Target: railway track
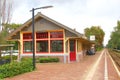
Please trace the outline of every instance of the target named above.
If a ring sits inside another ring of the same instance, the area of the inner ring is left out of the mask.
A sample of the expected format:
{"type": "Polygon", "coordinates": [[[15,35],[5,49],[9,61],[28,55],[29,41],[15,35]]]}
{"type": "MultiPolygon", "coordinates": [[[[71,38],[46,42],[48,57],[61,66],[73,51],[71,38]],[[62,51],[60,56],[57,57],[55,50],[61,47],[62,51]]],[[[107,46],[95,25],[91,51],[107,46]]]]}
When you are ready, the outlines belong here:
{"type": "Polygon", "coordinates": [[[114,50],[109,50],[109,52],[111,56],[115,62],[120,72],[120,52],[119,52],[115,50],[113,51],[114,50]]]}

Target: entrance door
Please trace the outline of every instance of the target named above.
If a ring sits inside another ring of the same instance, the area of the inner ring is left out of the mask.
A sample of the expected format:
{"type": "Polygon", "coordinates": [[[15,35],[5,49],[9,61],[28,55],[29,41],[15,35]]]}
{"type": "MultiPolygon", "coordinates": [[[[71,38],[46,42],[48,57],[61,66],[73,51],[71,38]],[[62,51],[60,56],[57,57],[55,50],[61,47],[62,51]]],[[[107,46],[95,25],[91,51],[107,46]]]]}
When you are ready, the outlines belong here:
{"type": "Polygon", "coordinates": [[[76,61],[76,41],[74,40],[70,40],[70,61],[76,61]]]}

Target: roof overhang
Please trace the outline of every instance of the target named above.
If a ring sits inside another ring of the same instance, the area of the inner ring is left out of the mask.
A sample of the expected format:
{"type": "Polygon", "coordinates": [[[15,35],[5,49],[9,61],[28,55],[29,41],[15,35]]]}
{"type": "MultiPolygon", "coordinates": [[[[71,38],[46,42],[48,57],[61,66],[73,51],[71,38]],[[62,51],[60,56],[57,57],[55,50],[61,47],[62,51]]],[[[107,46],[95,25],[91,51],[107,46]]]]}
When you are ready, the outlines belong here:
{"type": "Polygon", "coordinates": [[[0,49],[3,49],[7,47],[14,47],[14,44],[2,44],[1,46],[0,44],[0,49]]]}
{"type": "Polygon", "coordinates": [[[89,45],[94,44],[96,44],[94,42],[82,37],[70,37],[66,40],[71,39],[75,39],[79,40],[84,43],[87,44],[91,44],[89,45]]]}

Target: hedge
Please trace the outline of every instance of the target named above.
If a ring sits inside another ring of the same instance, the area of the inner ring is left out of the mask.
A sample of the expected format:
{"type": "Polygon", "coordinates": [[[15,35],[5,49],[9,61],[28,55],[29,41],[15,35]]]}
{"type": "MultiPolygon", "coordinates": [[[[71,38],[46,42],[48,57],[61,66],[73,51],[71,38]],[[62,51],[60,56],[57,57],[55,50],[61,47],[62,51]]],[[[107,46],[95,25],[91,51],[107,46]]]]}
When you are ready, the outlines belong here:
{"type": "Polygon", "coordinates": [[[39,58],[39,62],[41,63],[45,63],[54,62],[59,62],[59,58],[53,58],[47,57],[49,58],[39,58]]]}
{"type": "MultiPolygon", "coordinates": [[[[36,63],[46,63],[55,62],[59,62],[60,61],[59,58],[55,58],[47,57],[39,57],[35,59],[36,63]]],[[[22,60],[31,59],[32,61],[32,58],[22,58],[22,60]]]]}
{"type": "Polygon", "coordinates": [[[32,61],[33,60],[27,59],[29,60],[24,60],[20,62],[13,62],[9,64],[5,64],[1,66],[0,67],[0,79],[7,78],[5,77],[10,77],[20,74],[27,72],[29,72],[33,70],[32,61]]]}

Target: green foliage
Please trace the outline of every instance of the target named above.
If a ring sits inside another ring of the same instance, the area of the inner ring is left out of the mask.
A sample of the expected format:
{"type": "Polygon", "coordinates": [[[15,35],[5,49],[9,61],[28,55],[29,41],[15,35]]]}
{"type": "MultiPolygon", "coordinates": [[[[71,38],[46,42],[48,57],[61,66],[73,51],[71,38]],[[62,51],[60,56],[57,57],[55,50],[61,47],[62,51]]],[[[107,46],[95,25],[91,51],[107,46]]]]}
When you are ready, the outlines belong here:
{"type": "Polygon", "coordinates": [[[114,31],[112,32],[110,37],[111,37],[108,43],[107,47],[109,48],[120,49],[120,20],[119,22],[118,20],[117,25],[118,26],[114,27],[114,31]]]}
{"type": "Polygon", "coordinates": [[[0,44],[6,44],[7,43],[5,39],[5,38],[8,34],[9,33],[5,30],[4,30],[0,32],[0,44]]]}
{"type": "Polygon", "coordinates": [[[20,25],[21,27],[21,24],[17,24],[14,23],[10,24],[4,24],[4,26],[3,30],[6,30],[8,33],[13,31],[19,27],[20,25]]]}
{"type": "MultiPolygon", "coordinates": [[[[3,56],[2,59],[10,59],[10,55],[6,55],[8,56],[3,56]]],[[[13,55],[12,54],[12,59],[15,60],[17,60],[17,56],[13,55]]]]}
{"type": "Polygon", "coordinates": [[[53,58],[47,57],[49,58],[39,58],[39,62],[41,63],[45,63],[54,62],[59,62],[59,58],[53,58]]]}
{"type": "Polygon", "coordinates": [[[84,29],[85,36],[86,36],[89,40],[91,35],[95,35],[95,43],[97,47],[102,47],[103,46],[104,36],[105,34],[103,30],[98,26],[91,26],[93,27],[84,29]]]}
{"type": "Polygon", "coordinates": [[[99,46],[101,47],[97,47],[96,50],[99,51],[103,49],[103,47],[99,46]]]}
{"type": "Polygon", "coordinates": [[[5,77],[10,77],[20,74],[27,72],[29,72],[33,70],[32,61],[33,60],[28,59],[27,60],[23,60],[20,62],[13,62],[9,64],[5,64],[1,66],[0,67],[0,79],[7,78],[5,77]]]}
{"type": "MultiPolygon", "coordinates": [[[[6,38],[10,33],[11,32],[13,31],[21,25],[22,24],[17,24],[13,23],[11,24],[3,24],[4,28],[3,26],[2,31],[0,31],[0,44],[8,44],[9,43],[6,39],[6,38]]],[[[15,42],[11,42],[14,44],[15,44],[14,50],[15,48],[16,50],[18,46],[16,45],[19,45],[15,42]]],[[[2,48],[0,48],[0,50],[4,49],[2,48]]],[[[0,58],[1,56],[1,52],[0,53],[0,58]]]]}
{"type": "Polygon", "coordinates": [[[13,23],[11,24],[5,24],[3,25],[4,27],[0,33],[0,43],[3,44],[7,43],[6,38],[8,35],[9,34],[11,34],[9,33],[13,31],[21,25],[22,24],[17,24],[13,23]]]}
{"type": "Polygon", "coordinates": [[[98,26],[92,26],[91,28],[87,28],[84,30],[85,34],[89,40],[90,36],[91,35],[95,35],[95,42],[100,45],[101,45],[104,39],[104,35],[105,35],[104,31],[98,26]]]}

